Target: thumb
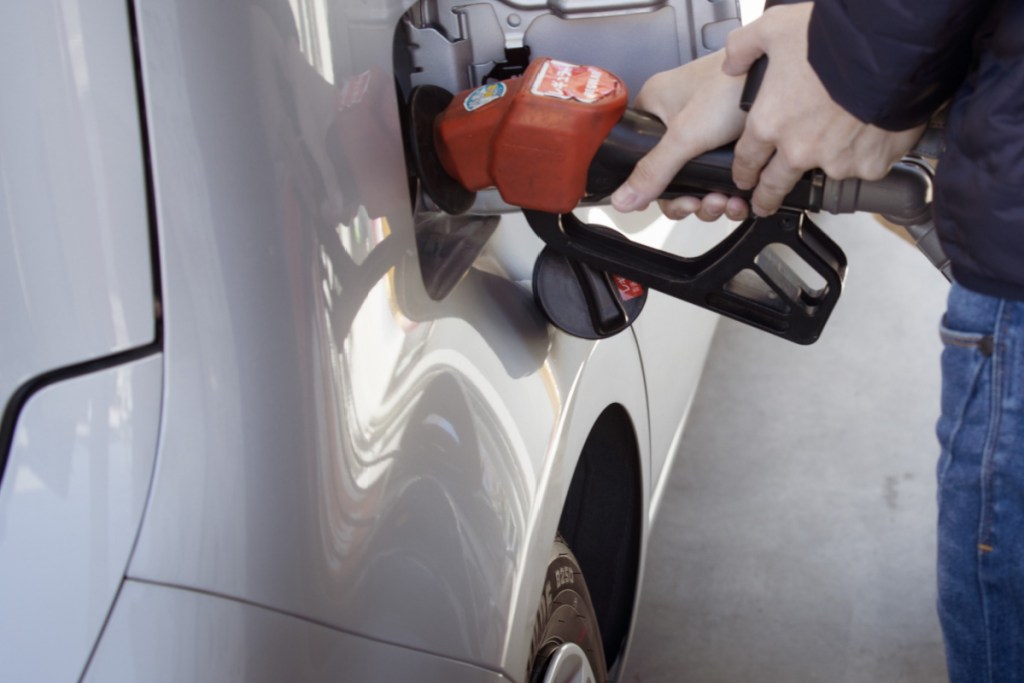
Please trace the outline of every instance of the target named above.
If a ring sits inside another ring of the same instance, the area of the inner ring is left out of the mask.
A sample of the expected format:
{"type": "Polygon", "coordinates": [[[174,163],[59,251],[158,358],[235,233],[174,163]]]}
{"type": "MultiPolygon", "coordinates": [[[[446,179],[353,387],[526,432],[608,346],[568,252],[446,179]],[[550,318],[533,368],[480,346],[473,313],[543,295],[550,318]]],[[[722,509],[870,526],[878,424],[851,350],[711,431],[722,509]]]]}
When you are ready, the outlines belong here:
{"type": "Polygon", "coordinates": [[[765,53],[764,45],[760,31],[759,20],[747,26],[734,30],[729,34],[725,51],[725,57],[722,67],[723,72],[731,76],[741,76],[749,71],[752,64],[765,53]]]}
{"type": "Polygon", "coordinates": [[[617,211],[626,212],[644,209],[653,200],[659,197],[685,163],[700,153],[700,149],[693,149],[680,138],[674,127],[669,127],[668,131],[655,147],[637,163],[629,177],[611,196],[612,205],[617,211]]]}

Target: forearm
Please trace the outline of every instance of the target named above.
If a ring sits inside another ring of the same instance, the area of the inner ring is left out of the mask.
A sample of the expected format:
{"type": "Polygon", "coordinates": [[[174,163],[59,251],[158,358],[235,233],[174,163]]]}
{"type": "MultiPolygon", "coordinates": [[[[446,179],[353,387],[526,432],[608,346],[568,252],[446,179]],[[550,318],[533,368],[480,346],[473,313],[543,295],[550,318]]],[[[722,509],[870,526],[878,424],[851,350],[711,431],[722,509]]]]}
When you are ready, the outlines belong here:
{"type": "Polygon", "coordinates": [[[907,129],[925,121],[953,92],[963,79],[971,64],[974,37],[981,23],[990,12],[993,0],[816,0],[808,31],[808,55],[810,63],[832,98],[845,109],[862,121],[890,130],[907,129]]]}

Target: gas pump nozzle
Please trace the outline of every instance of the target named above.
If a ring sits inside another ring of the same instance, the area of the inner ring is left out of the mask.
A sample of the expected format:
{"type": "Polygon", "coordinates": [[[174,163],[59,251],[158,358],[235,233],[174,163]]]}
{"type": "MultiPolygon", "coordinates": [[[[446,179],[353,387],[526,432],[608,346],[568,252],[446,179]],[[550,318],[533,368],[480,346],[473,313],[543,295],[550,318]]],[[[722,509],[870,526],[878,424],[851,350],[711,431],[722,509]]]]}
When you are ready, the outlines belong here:
{"type": "MultiPolygon", "coordinates": [[[[747,219],[706,254],[687,258],[637,244],[611,228],[583,223],[571,213],[578,204],[604,199],[627,178],[637,162],[661,139],[666,127],[655,117],[628,108],[624,84],[607,71],[541,58],[518,77],[455,95],[433,86],[420,86],[410,95],[414,154],[422,187],[441,209],[454,214],[468,210],[478,189],[496,186],[506,202],[522,207],[532,229],[546,244],[534,269],[534,299],[554,325],[573,335],[589,338],[604,338],[629,326],[642,309],[649,287],[795,342],[805,344],[816,342],[841,292],[847,265],[843,251],[805,215],[807,211],[880,212],[900,224],[921,225],[930,216],[931,174],[928,166],[910,161],[899,164],[881,181],[831,180],[819,171],[808,172],[785,199],[784,209],[771,217],[747,219]]],[[[667,197],[721,192],[736,196],[750,196],[731,183],[732,149],[724,148],[700,156],[684,166],[662,196],[667,197]]]]}
{"type": "MultiPolygon", "coordinates": [[[[932,194],[934,170],[923,156],[907,156],[895,165],[883,179],[874,181],[851,178],[840,180],[829,178],[821,170],[812,170],[804,175],[784,200],[783,206],[790,209],[837,214],[863,212],[880,214],[891,222],[906,229],[918,248],[947,279],[951,280],[950,264],[939,243],[932,221],[932,194]]],[[[638,160],[653,148],[665,133],[665,126],[658,118],[640,111],[626,110],[599,149],[589,169],[586,201],[599,200],[609,195],[628,177],[638,160]]],[[[720,192],[749,199],[751,192],[737,189],[731,179],[733,151],[730,145],[704,154],[685,165],[662,195],[663,199],[684,195],[701,196],[709,192],[720,192]]],[[[939,129],[930,128],[925,135],[940,135],[939,129]]],[[[935,139],[928,139],[927,145],[936,146],[935,139]]]]}

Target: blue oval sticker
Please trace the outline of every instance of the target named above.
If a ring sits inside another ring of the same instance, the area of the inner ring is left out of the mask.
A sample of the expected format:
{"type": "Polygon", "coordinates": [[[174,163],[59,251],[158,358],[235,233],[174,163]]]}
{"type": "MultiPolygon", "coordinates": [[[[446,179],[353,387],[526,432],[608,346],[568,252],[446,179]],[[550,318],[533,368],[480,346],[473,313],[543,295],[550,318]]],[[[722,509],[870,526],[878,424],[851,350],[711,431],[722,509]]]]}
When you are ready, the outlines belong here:
{"type": "Polygon", "coordinates": [[[466,110],[471,112],[492,102],[499,99],[505,95],[506,91],[505,83],[499,82],[491,84],[480,86],[468,95],[464,102],[464,106],[466,110]]]}

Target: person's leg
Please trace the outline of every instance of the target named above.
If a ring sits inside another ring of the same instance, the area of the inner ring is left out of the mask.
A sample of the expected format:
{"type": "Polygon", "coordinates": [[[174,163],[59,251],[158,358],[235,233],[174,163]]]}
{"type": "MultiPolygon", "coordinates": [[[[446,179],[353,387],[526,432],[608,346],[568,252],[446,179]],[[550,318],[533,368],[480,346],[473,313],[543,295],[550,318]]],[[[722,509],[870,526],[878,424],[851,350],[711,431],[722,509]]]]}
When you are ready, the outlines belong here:
{"type": "Polygon", "coordinates": [[[959,683],[979,681],[1007,683],[1024,680],[1024,302],[1007,301],[976,294],[954,284],[942,328],[944,347],[942,362],[942,411],[937,430],[942,450],[938,466],[938,607],[945,640],[950,680],[959,683]]]}

